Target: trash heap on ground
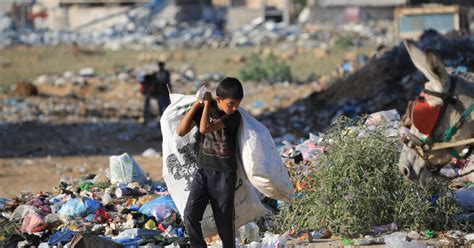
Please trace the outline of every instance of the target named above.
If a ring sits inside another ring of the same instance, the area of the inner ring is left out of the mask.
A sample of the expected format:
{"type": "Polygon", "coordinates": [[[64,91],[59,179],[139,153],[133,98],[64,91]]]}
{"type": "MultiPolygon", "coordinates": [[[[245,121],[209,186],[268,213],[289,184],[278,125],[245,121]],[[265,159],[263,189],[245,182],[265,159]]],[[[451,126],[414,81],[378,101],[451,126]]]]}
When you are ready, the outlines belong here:
{"type": "Polygon", "coordinates": [[[126,153],[120,156],[111,156],[109,175],[102,174],[90,175],[77,179],[63,177],[58,185],[52,192],[22,193],[13,199],[0,198],[0,243],[6,247],[15,246],[34,246],[45,247],[69,244],[69,247],[97,247],[132,247],[142,244],[150,244],[146,247],[160,247],[174,243],[179,244],[186,244],[185,229],[164,183],[150,181],[145,175],[133,158],[126,153]]]}
{"type": "MultiPolygon", "coordinates": [[[[271,130],[273,137],[283,137],[292,141],[296,138],[301,138],[311,132],[324,131],[336,119],[340,116],[354,117],[387,109],[395,109],[400,113],[404,113],[409,100],[413,100],[420,92],[426,80],[422,73],[414,67],[404,46],[400,44],[387,51],[383,51],[370,60],[358,70],[332,82],[324,82],[327,86],[326,90],[313,93],[305,99],[299,101],[288,108],[280,109],[274,112],[265,113],[258,118],[271,130]]],[[[472,80],[474,77],[471,73],[474,69],[472,61],[474,50],[474,44],[468,36],[456,33],[442,35],[433,30],[427,30],[421,36],[416,45],[422,49],[431,48],[440,54],[450,71],[472,80]]]]}
{"type": "MultiPolygon", "coordinates": [[[[436,186],[434,191],[424,191],[403,179],[394,166],[399,155],[397,144],[400,119],[396,109],[372,114],[356,123],[348,120],[334,122],[335,130],[322,134],[310,134],[309,139],[294,143],[287,141],[280,146],[281,155],[295,186],[294,202],[290,204],[266,199],[265,204],[274,211],[238,228],[236,243],[244,247],[271,247],[320,241],[324,239],[336,240],[344,245],[356,245],[385,244],[390,247],[424,247],[428,244],[462,245],[474,242],[474,233],[470,233],[474,219],[473,178],[468,176],[451,185],[451,190],[443,186],[436,186]],[[446,220],[460,229],[434,229],[446,220]],[[394,207],[404,206],[398,209],[402,214],[389,211],[394,207]],[[332,169],[332,174],[317,174],[332,169]]],[[[77,180],[64,177],[52,192],[24,193],[13,199],[0,199],[0,242],[22,246],[37,245],[41,246],[65,244],[74,247],[84,243],[114,247],[129,246],[160,247],[164,245],[185,245],[187,241],[183,223],[164,183],[151,182],[130,155],[110,156],[109,172],[105,174],[89,175],[77,180]]],[[[221,247],[217,235],[205,239],[211,247],[221,247]]],[[[461,164],[454,162],[445,167],[445,175],[455,170],[448,169],[461,164]]],[[[472,158],[462,162],[471,164],[472,158]]]]}

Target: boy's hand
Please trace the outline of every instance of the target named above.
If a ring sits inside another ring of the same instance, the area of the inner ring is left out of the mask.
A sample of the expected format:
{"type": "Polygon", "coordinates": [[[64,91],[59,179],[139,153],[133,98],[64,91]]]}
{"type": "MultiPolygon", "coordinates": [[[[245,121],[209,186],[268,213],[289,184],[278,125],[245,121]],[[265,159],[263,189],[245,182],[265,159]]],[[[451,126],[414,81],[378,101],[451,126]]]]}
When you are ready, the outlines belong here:
{"type": "Polygon", "coordinates": [[[210,92],[206,92],[203,98],[203,102],[206,104],[209,104],[212,100],[212,96],[210,92]]]}
{"type": "Polygon", "coordinates": [[[202,102],[198,99],[196,99],[196,100],[193,104],[197,106],[199,106],[199,107],[204,105],[204,102],[202,102]]]}

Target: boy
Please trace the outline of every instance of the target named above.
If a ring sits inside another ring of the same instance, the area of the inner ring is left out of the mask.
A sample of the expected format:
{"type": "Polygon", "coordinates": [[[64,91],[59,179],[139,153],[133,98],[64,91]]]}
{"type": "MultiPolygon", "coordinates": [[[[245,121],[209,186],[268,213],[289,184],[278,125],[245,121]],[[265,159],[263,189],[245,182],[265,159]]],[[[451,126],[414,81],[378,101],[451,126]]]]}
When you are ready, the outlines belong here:
{"type": "Polygon", "coordinates": [[[190,239],[191,247],[207,247],[203,237],[200,223],[207,205],[210,201],[219,235],[225,248],[235,247],[234,226],[234,199],[237,164],[236,160],[237,132],[240,125],[241,116],[237,110],[243,98],[243,87],[238,79],[229,77],[220,82],[216,90],[216,97],[215,102],[208,91],[204,96],[203,103],[195,102],[178,125],[177,134],[182,137],[189,132],[197,124],[201,135],[197,165],[198,169],[194,176],[184,213],[185,225],[190,239]]]}

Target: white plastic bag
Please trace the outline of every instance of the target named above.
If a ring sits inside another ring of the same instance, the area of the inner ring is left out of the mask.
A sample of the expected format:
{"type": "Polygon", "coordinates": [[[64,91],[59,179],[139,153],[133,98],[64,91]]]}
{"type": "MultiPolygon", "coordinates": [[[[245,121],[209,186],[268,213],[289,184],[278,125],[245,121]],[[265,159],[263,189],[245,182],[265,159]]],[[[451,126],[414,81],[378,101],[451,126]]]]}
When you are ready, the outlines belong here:
{"type": "MultiPolygon", "coordinates": [[[[198,133],[196,127],[183,137],[179,137],[176,132],[177,127],[184,114],[190,107],[196,99],[196,96],[187,96],[175,94],[171,94],[171,104],[166,108],[160,120],[163,139],[163,176],[170,194],[181,215],[183,215],[190,188],[194,173],[197,169],[198,144],[195,138],[198,133]]],[[[241,164],[239,163],[237,173],[237,182],[241,182],[241,185],[236,189],[234,201],[235,209],[235,224],[236,228],[247,223],[264,214],[267,210],[261,202],[256,191],[250,183],[242,170],[241,164]]],[[[207,237],[218,233],[216,228],[210,204],[206,208],[201,224],[204,236],[207,237]]]]}
{"type": "Polygon", "coordinates": [[[144,173],[138,164],[133,158],[133,157],[126,153],[119,156],[110,156],[109,160],[109,164],[111,175],[111,183],[113,184],[118,183],[122,183],[127,184],[133,182],[137,182],[141,184],[146,183],[147,179],[144,173]]]}
{"type": "Polygon", "coordinates": [[[273,140],[267,128],[248,113],[243,108],[239,108],[242,118],[242,122],[238,134],[239,148],[241,152],[242,162],[247,176],[254,187],[264,195],[271,198],[284,201],[291,201],[290,195],[293,193],[293,186],[287,170],[284,164],[273,140]]]}
{"type": "Polygon", "coordinates": [[[196,97],[200,103],[203,103],[204,99],[204,96],[207,91],[207,87],[204,85],[197,91],[196,96],[196,97]]]}

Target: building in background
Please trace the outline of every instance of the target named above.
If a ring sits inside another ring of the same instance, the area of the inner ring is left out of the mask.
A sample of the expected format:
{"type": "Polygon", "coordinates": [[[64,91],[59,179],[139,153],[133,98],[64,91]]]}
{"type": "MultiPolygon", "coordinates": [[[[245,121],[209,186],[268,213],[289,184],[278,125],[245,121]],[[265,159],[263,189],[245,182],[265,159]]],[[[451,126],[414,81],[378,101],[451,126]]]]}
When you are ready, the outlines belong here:
{"type": "Polygon", "coordinates": [[[1,6],[5,12],[13,15],[21,23],[26,23],[22,26],[30,26],[27,21],[31,20],[35,29],[41,29],[79,31],[87,31],[102,30],[108,27],[130,25],[130,29],[134,29],[133,24],[136,18],[146,18],[146,15],[151,16],[161,12],[167,10],[174,20],[178,21],[195,21],[203,19],[205,15],[212,7],[211,0],[3,0],[1,6]],[[21,4],[22,8],[17,7],[21,4]]]}
{"type": "Polygon", "coordinates": [[[413,39],[417,38],[422,34],[424,30],[433,29],[443,34],[453,31],[457,31],[469,33],[469,7],[462,7],[458,5],[449,5],[451,6],[436,4],[430,4],[428,5],[420,5],[416,6],[400,7],[395,10],[394,22],[395,32],[398,39],[404,39],[408,38],[413,39]]]}
{"type": "Polygon", "coordinates": [[[277,22],[291,23],[290,16],[292,8],[292,0],[212,0],[212,5],[216,8],[224,8],[226,13],[226,30],[233,30],[244,25],[249,23],[253,20],[261,17],[265,20],[271,20],[277,22]]]}
{"type": "Polygon", "coordinates": [[[407,5],[409,0],[320,0],[315,2],[311,9],[311,16],[310,21],[326,21],[340,24],[348,22],[353,22],[382,19],[393,19],[393,14],[396,7],[407,5]]]}

